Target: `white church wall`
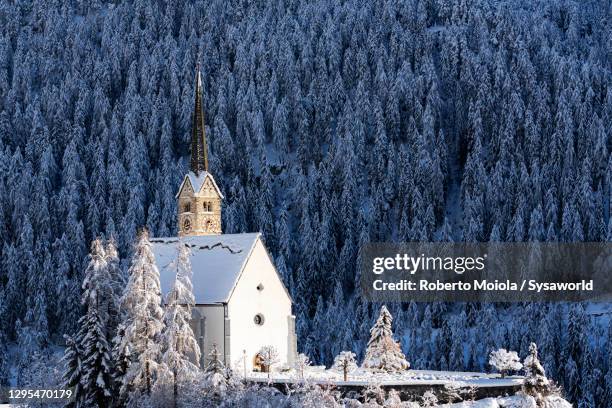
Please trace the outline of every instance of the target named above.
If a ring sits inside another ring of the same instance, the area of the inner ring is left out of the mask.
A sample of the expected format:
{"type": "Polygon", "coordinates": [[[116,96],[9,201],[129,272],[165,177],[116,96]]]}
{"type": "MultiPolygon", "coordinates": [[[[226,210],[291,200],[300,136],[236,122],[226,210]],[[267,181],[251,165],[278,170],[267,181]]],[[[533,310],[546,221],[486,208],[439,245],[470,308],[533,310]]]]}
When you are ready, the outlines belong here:
{"type": "Polygon", "coordinates": [[[192,311],[192,316],[191,327],[198,342],[202,356],[201,362],[202,368],[205,368],[209,361],[209,354],[214,343],[223,357],[224,352],[224,309],[223,305],[196,305],[192,311]]]}
{"type": "Polygon", "coordinates": [[[261,347],[265,345],[272,345],[277,348],[280,358],[280,363],[276,367],[286,364],[291,360],[288,356],[290,348],[288,344],[289,328],[289,316],[291,316],[291,301],[285,290],[261,241],[258,239],[240,279],[230,298],[228,305],[230,324],[230,348],[232,364],[242,357],[244,349],[246,350],[248,371],[252,369],[254,357],[261,347]],[[256,314],[261,314],[264,320],[262,325],[257,325],[254,320],[256,314]],[[261,291],[257,288],[260,284],[264,287],[261,291]]]}

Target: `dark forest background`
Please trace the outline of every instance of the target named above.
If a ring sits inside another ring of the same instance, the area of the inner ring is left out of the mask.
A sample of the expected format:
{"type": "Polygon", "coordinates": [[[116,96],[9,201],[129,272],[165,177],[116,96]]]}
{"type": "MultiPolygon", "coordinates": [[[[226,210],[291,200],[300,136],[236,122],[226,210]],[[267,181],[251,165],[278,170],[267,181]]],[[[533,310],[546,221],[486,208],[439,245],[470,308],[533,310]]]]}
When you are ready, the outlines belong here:
{"type": "MultiPolygon", "coordinates": [[[[609,1],[482,1],[478,0],[334,1],[156,1],[6,0],[0,3],[0,361],[6,368],[8,343],[45,350],[75,329],[80,313],[80,288],[90,240],[97,236],[114,237],[125,260],[139,228],[146,225],[156,237],[176,234],[176,191],[187,169],[196,61],[201,61],[211,170],[225,195],[223,219],[225,233],[260,230],[295,301],[300,349],[316,362],[329,365],[339,350],[352,349],[361,357],[379,306],[361,301],[358,288],[357,251],[364,242],[383,241],[611,241],[610,200],[611,174],[611,8],[609,1]]],[[[612,327],[605,306],[554,304],[498,305],[493,304],[389,304],[396,321],[394,328],[413,367],[458,370],[487,370],[487,353],[494,347],[508,347],[526,356],[530,340],[538,343],[547,373],[563,385],[568,398],[584,407],[612,406],[612,327]]]]}

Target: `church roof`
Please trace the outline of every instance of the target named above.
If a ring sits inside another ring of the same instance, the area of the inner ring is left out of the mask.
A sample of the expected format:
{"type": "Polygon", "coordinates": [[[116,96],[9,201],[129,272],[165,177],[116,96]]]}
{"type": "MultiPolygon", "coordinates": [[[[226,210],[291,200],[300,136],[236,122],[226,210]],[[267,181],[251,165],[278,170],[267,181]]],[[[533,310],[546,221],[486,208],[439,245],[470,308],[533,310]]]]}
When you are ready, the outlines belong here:
{"type": "MultiPolygon", "coordinates": [[[[228,302],[232,292],[239,279],[243,269],[260,235],[259,233],[246,233],[242,234],[229,234],[183,237],[182,241],[192,249],[191,261],[193,274],[192,283],[196,304],[216,304],[228,302]]],[[[178,238],[173,236],[168,238],[154,238],[150,240],[152,244],[156,262],[160,273],[160,282],[163,296],[166,296],[171,289],[176,276],[176,269],[173,263],[176,258],[178,238]]]]}
{"type": "Polygon", "coordinates": [[[194,172],[190,171],[185,176],[175,197],[177,199],[187,179],[190,183],[195,193],[198,193],[201,189],[207,177],[210,177],[212,183],[215,189],[219,195],[222,200],[224,197],[215,181],[213,176],[207,171],[200,172],[197,176],[194,172]]]}

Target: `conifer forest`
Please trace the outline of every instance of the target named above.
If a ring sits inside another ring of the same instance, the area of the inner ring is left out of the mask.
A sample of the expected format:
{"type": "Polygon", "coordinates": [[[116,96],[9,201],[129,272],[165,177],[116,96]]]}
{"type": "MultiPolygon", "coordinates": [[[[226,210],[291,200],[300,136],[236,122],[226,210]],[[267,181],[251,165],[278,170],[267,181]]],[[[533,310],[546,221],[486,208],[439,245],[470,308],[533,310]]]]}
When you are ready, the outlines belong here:
{"type": "MultiPolygon", "coordinates": [[[[177,235],[177,190],[189,166],[195,67],[200,62],[209,167],[224,195],[222,221],[224,234],[260,231],[294,303],[298,350],[318,365],[333,366],[335,357],[347,350],[345,366],[364,360],[372,328],[382,305],[365,301],[360,292],[359,249],[364,243],[417,241],[612,242],[610,203],[612,183],[612,9],[608,0],[338,0],[149,0],[1,0],[0,9],[0,385],[25,384],[41,376],[63,376],[49,371],[87,322],[84,313],[96,251],[110,253],[115,273],[128,281],[133,253],[147,250],[144,243],[135,244],[143,226],[153,238],[177,235]]],[[[542,367],[575,407],[612,407],[612,305],[587,303],[409,303],[386,303],[393,318],[393,332],[411,369],[490,372],[489,353],[501,347],[527,357],[535,342],[542,367]]],[[[89,396],[103,407],[108,394],[89,396]]]]}

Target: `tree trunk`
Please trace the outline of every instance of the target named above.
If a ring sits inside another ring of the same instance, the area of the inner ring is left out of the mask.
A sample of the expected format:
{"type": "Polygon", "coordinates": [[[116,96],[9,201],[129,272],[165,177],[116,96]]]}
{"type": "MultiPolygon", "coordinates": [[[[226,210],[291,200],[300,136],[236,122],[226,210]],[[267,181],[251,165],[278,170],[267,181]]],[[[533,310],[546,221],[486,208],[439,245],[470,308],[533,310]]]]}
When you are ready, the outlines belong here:
{"type": "Polygon", "coordinates": [[[173,372],[173,407],[176,408],[177,406],[178,387],[177,384],[177,376],[176,369],[174,369],[173,372]]]}
{"type": "Polygon", "coordinates": [[[150,372],[149,361],[146,361],[145,366],[146,387],[147,394],[150,395],[151,389],[151,379],[150,372]]]}
{"type": "Polygon", "coordinates": [[[345,365],[343,368],[343,373],[345,383],[347,381],[348,367],[345,365]]]}

